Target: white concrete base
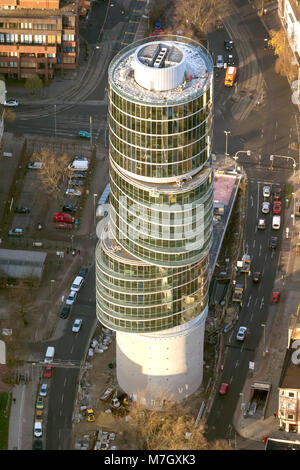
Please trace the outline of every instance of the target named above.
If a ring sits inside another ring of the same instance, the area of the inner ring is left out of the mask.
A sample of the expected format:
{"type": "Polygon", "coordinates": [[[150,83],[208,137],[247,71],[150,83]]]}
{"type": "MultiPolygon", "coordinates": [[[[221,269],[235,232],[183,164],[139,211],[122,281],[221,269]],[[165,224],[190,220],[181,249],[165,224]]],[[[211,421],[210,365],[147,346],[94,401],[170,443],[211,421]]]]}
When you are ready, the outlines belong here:
{"type": "Polygon", "coordinates": [[[145,397],[147,402],[152,399],[163,399],[175,401],[179,401],[196,392],[202,382],[203,372],[203,348],[206,316],[208,311],[208,306],[197,318],[178,327],[156,333],[144,334],[139,335],[120,332],[116,331],[117,378],[120,387],[129,395],[137,396],[141,395],[145,397]]]}

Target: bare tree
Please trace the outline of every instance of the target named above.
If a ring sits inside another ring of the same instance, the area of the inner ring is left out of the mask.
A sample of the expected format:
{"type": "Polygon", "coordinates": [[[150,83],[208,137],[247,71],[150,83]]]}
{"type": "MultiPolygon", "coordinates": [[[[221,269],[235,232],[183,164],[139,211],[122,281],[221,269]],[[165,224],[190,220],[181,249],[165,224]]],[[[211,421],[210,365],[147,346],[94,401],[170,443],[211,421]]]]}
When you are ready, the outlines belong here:
{"type": "Polygon", "coordinates": [[[205,436],[205,428],[201,425],[197,424],[189,409],[183,405],[164,400],[159,402],[164,406],[155,405],[150,409],[146,409],[140,400],[130,405],[129,418],[129,429],[139,449],[156,450],[233,450],[225,441],[220,441],[208,442],[205,436]]]}
{"type": "Polygon", "coordinates": [[[38,170],[38,174],[41,182],[43,186],[48,194],[55,197],[60,204],[62,200],[62,192],[61,183],[67,179],[69,173],[68,166],[69,159],[68,155],[64,154],[59,156],[52,152],[47,148],[43,148],[39,153],[37,152],[33,153],[32,158],[33,161],[38,161],[42,163],[42,168],[38,170]]]}
{"type": "Polygon", "coordinates": [[[33,75],[29,77],[28,77],[25,82],[25,88],[32,94],[39,90],[43,87],[43,82],[41,78],[37,75],[33,75]]]}
{"type": "Polygon", "coordinates": [[[175,5],[174,14],[172,20],[172,28],[174,32],[181,30],[185,36],[198,39],[200,38],[204,38],[211,27],[219,16],[224,16],[227,8],[227,0],[188,0],[184,2],[177,0],[175,5]]]}
{"type": "Polygon", "coordinates": [[[274,53],[277,57],[275,64],[275,71],[282,76],[286,76],[290,82],[293,80],[297,73],[297,66],[292,63],[292,57],[293,55],[285,32],[282,27],[279,31],[271,30],[270,33],[271,38],[268,42],[269,46],[274,50],[274,53]]]}

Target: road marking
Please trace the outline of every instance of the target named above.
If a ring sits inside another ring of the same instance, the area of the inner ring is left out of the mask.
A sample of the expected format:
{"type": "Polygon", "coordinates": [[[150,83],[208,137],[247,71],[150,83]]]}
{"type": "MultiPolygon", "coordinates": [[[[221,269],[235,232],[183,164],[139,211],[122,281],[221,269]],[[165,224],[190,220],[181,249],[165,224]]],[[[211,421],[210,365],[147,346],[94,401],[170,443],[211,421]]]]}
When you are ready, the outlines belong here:
{"type": "Polygon", "coordinates": [[[251,322],[253,318],[253,313],[252,311],[250,318],[249,322],[250,321],[251,322]]]}
{"type": "Polygon", "coordinates": [[[264,304],[264,296],[261,301],[260,308],[261,310],[264,304]]]}
{"type": "Polygon", "coordinates": [[[262,244],[260,244],[259,251],[259,256],[261,256],[262,246],[262,244]]]}
{"type": "Polygon", "coordinates": [[[255,303],[255,307],[257,304],[258,298],[256,298],[255,303]]]}
{"type": "Polygon", "coordinates": [[[253,243],[253,248],[255,248],[256,240],[254,240],[253,243]]]}
{"type": "Polygon", "coordinates": [[[249,299],[247,305],[247,307],[249,307],[251,300],[251,299],[252,298],[250,294],[249,299]]]}
{"type": "Polygon", "coordinates": [[[251,202],[251,207],[253,207],[254,201],[253,202],[253,197],[251,194],[250,198],[251,202]]]}
{"type": "Polygon", "coordinates": [[[70,351],[72,353],[74,348],[74,344],[73,343],[70,351]]]}
{"type": "Polygon", "coordinates": [[[239,360],[237,360],[235,366],[235,368],[237,368],[239,364],[239,360]]]}
{"type": "Polygon", "coordinates": [[[65,376],[64,383],[64,388],[66,384],[66,378],[65,376]]]}
{"type": "Polygon", "coordinates": [[[232,375],[229,381],[230,385],[231,384],[233,380],[233,376],[232,375]]]}
{"type": "Polygon", "coordinates": [[[62,394],[61,403],[63,403],[64,394],[62,394]]]}

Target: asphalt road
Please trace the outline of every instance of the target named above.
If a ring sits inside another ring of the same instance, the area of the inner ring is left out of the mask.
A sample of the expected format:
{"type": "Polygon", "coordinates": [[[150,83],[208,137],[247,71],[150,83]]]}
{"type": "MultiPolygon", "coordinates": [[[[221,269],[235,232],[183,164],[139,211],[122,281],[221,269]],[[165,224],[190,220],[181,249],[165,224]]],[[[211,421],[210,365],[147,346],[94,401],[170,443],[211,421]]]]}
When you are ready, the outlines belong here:
{"type": "Polygon", "coordinates": [[[95,310],[95,274],[93,268],[89,272],[85,283],[81,289],[74,304],[70,315],[68,319],[59,321],[64,323],[64,331],[60,338],[46,344],[55,346],[55,359],[52,378],[48,379],[50,383],[47,417],[46,446],[46,450],[65,450],[70,449],[70,441],[72,425],[72,418],[74,406],[74,402],[78,388],[78,379],[81,362],[85,357],[89,343],[94,330],[96,321],[95,310]],[[83,319],[80,331],[77,333],[72,333],[72,326],[75,318],[79,318],[83,319]]]}
{"type": "MultiPolygon", "coordinates": [[[[226,129],[231,131],[229,142],[229,152],[233,154],[242,149],[250,149],[252,153],[251,157],[241,156],[238,161],[243,165],[248,177],[248,183],[245,236],[245,247],[253,258],[252,271],[259,271],[263,273],[260,284],[254,284],[248,279],[241,310],[238,321],[233,331],[227,334],[224,368],[220,382],[228,382],[230,392],[225,396],[216,395],[207,422],[207,438],[212,439],[223,438],[231,440],[234,436],[232,420],[236,407],[241,406],[242,398],[240,394],[249,369],[249,362],[255,359],[255,351],[263,334],[263,326],[276,307],[270,303],[280,248],[272,251],[268,246],[271,235],[282,238],[283,224],[278,232],[271,229],[271,214],[265,216],[268,225],[264,231],[257,231],[257,218],[262,216],[261,207],[263,199],[262,190],[263,186],[280,187],[284,192],[284,186],[292,171],[291,161],[277,157],[274,170],[270,170],[270,154],[296,157],[291,150],[290,145],[297,135],[295,114],[296,110],[291,100],[291,92],[287,81],[274,72],[274,57],[270,51],[264,51],[263,46],[266,32],[259,19],[251,14],[247,23],[247,27],[251,34],[251,43],[256,56],[265,81],[265,93],[264,104],[259,110],[255,110],[245,121],[237,122],[228,110],[226,117],[226,129]],[[235,336],[240,326],[246,326],[249,333],[242,344],[236,341],[235,336]]],[[[217,119],[215,139],[215,152],[222,150],[221,137],[216,139],[216,135],[222,136],[221,127],[225,123],[217,119]]],[[[247,8],[248,2],[240,0],[237,5],[247,8]]],[[[284,209],[280,218],[284,218],[284,209]]]]}

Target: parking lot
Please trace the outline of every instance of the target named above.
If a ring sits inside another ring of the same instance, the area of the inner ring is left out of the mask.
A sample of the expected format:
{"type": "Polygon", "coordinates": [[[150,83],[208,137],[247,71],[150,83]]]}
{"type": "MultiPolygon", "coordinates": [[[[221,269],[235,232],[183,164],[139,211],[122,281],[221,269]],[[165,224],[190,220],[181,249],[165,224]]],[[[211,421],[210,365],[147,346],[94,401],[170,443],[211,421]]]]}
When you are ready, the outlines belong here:
{"type": "Polygon", "coordinates": [[[13,201],[12,209],[14,213],[10,229],[21,229],[24,233],[7,236],[8,245],[21,246],[38,246],[46,240],[67,241],[72,246],[73,234],[78,230],[86,199],[88,195],[93,172],[96,164],[95,153],[86,144],[78,145],[62,144],[58,146],[57,144],[50,146],[51,153],[55,151],[58,159],[65,155],[69,157],[70,164],[75,156],[87,158],[89,163],[88,170],[83,172],[77,171],[69,172],[70,177],[61,183],[59,190],[60,194],[49,194],[40,176],[42,170],[38,168],[29,168],[33,153],[42,151],[41,142],[37,141],[36,145],[30,140],[27,146],[27,161],[29,161],[18,199],[13,201]],[[58,220],[54,223],[53,216],[58,213],[68,213],[72,223],[64,219],[58,220]],[[66,195],[67,190],[71,193],[66,195]]]}

